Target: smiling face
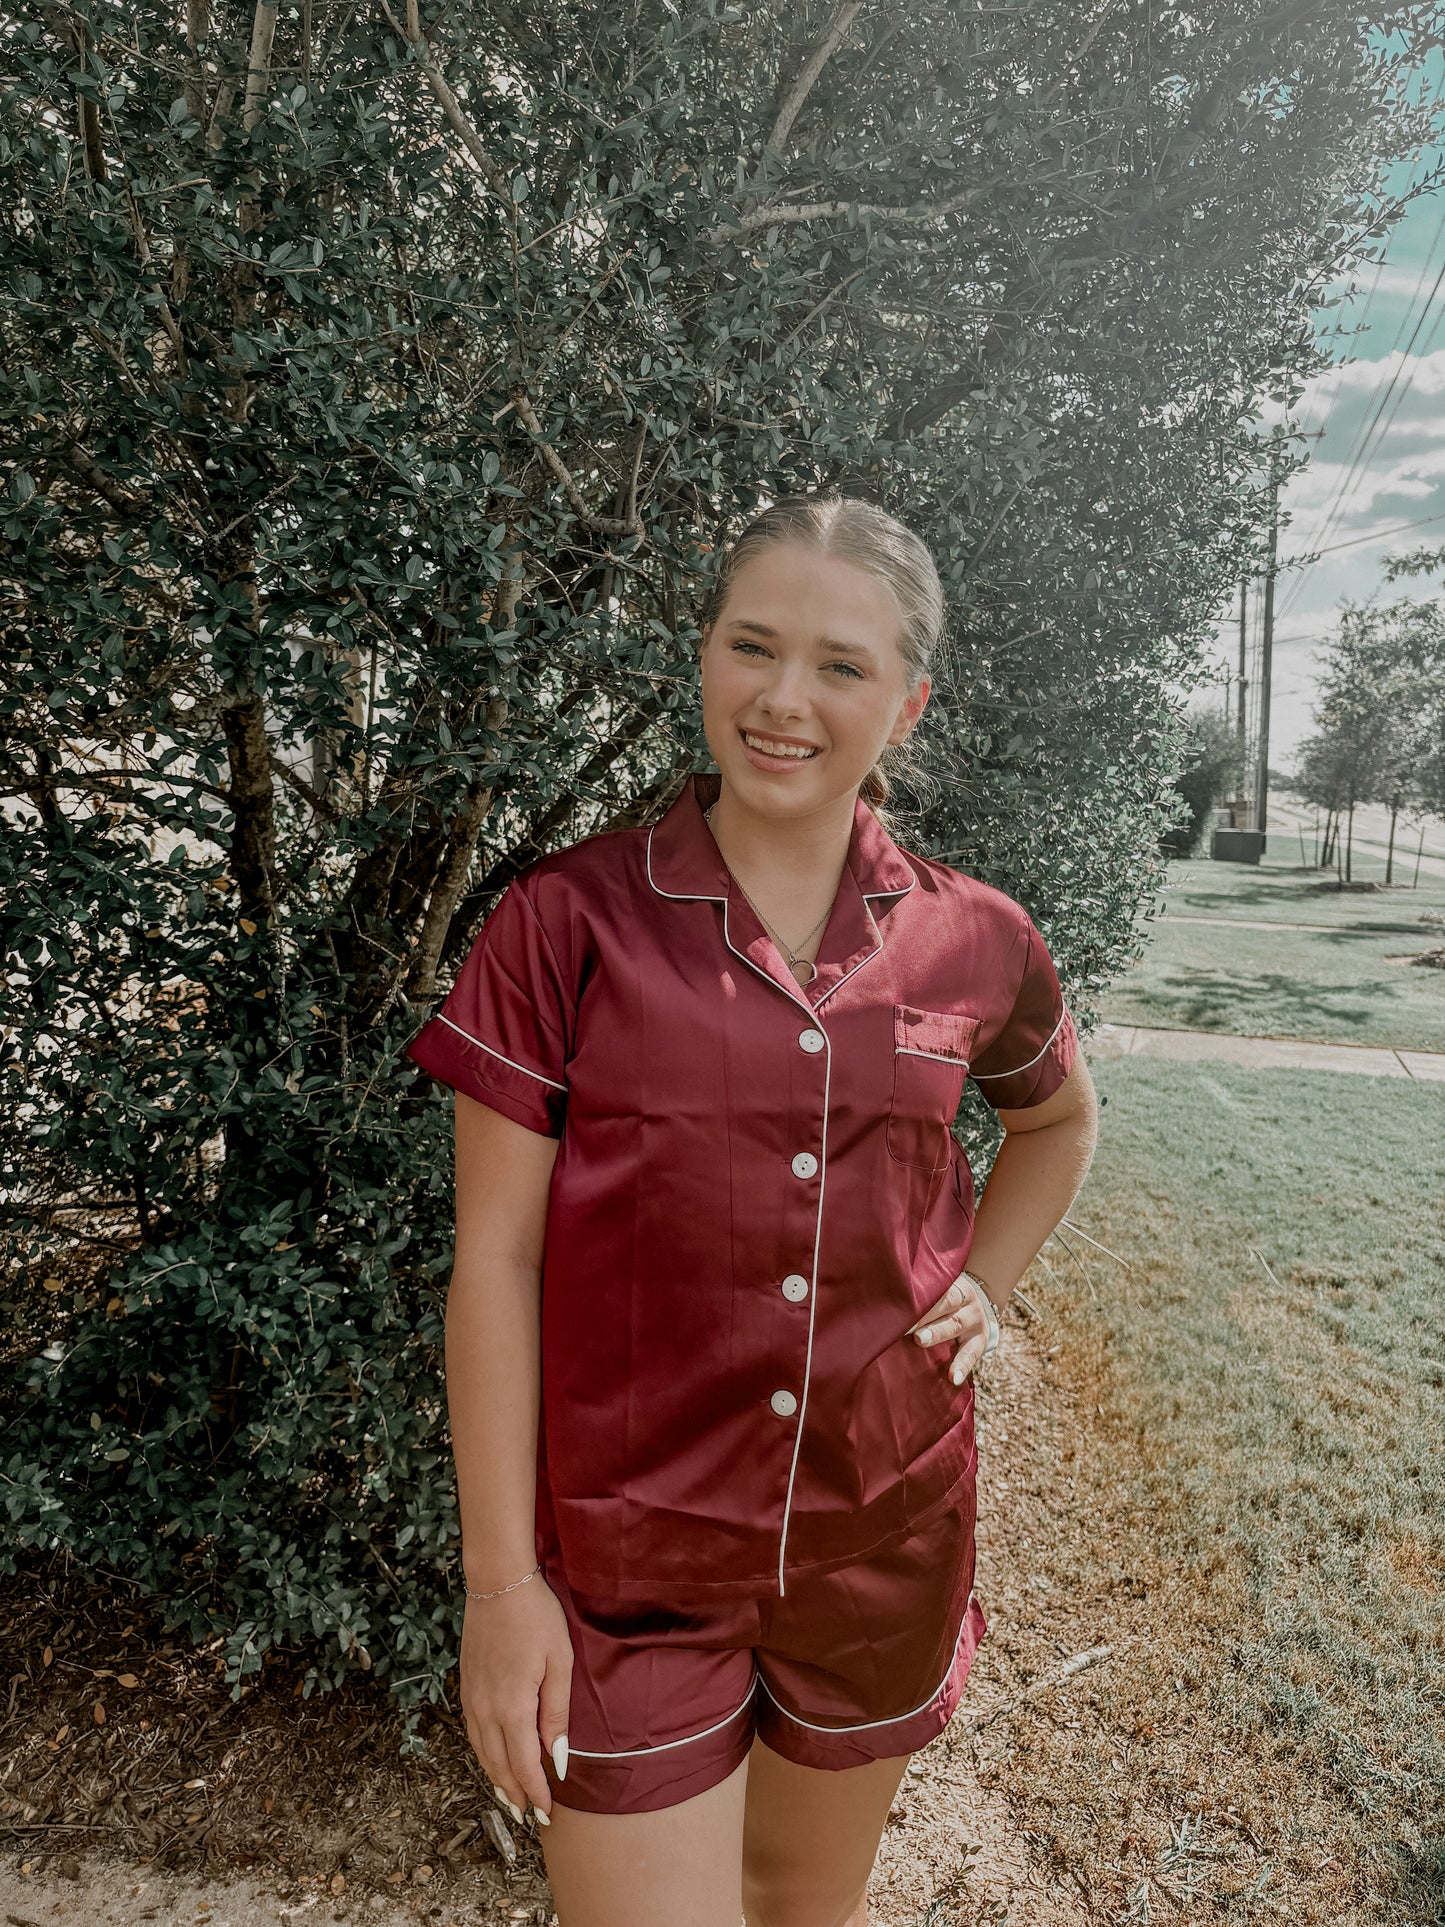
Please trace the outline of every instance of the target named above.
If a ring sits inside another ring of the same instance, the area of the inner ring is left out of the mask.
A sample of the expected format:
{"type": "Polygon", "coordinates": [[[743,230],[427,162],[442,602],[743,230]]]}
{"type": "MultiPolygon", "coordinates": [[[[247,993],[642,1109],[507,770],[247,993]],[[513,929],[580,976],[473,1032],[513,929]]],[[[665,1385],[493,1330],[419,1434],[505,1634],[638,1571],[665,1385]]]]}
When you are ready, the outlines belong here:
{"type": "Polygon", "coordinates": [[[740,566],[714,624],[706,631],[701,657],[704,732],[723,780],[746,807],[763,815],[804,815],[855,794],[886,743],[900,743],[919,717],[931,687],[926,676],[912,690],[899,644],[899,608],[884,581],[850,562],[786,540],[768,545],[740,566]]]}

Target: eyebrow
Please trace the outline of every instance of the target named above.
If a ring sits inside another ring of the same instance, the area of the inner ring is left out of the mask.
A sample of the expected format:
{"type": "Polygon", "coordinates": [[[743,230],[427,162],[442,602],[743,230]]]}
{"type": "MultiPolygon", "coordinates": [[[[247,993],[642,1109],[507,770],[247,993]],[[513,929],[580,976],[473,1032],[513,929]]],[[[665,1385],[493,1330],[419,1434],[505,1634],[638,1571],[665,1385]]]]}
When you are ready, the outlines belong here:
{"type": "MultiPolygon", "coordinates": [[[[819,648],[857,656],[870,657],[873,653],[868,644],[849,640],[823,637],[819,639],[819,648]]],[[[776,639],[778,632],[766,624],[748,619],[733,619],[727,625],[729,629],[749,632],[771,640],[776,639]]]]}

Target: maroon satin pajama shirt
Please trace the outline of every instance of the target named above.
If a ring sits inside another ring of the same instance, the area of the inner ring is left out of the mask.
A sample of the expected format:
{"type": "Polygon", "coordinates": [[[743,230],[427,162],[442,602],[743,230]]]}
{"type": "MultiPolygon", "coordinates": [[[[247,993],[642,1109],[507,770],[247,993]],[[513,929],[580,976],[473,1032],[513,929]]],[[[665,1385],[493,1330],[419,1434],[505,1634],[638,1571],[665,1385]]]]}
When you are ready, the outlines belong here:
{"type": "Polygon", "coordinates": [[[543,1267],[536,1554],[567,1615],[574,1649],[566,1782],[545,1765],[559,1803],[597,1812],[651,1811],[715,1785],[744,1759],[754,1734],[799,1764],[834,1769],[917,1750],[952,1716],[985,1623],[974,1589],[975,1456],[972,1383],[951,1384],[952,1343],[923,1348],[905,1334],[965,1267],[973,1229],[973,1175],[951,1129],[967,1075],[996,1107],[1042,1103],[1065,1079],[1078,1044],[1045,943],[1023,907],[994,887],[898,847],[862,800],[812,982],[799,988],[728,871],[703,815],[720,784],[698,774],[654,826],[599,834],[536,862],[507,888],[484,925],[444,1003],[409,1049],[435,1078],[560,1143],[552,1176],[543,1267]]]}

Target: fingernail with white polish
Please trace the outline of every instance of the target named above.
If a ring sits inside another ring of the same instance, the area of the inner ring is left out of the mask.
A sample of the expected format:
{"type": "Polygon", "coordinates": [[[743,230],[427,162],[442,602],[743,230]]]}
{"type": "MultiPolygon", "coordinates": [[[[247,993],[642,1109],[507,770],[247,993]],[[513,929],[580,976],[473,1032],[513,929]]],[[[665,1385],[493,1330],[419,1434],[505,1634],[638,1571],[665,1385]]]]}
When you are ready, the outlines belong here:
{"type": "Polygon", "coordinates": [[[926,1345],[930,1342],[932,1334],[932,1327],[923,1327],[916,1334],[917,1341],[922,1345],[926,1345]]]}
{"type": "Polygon", "coordinates": [[[550,1817],[539,1808],[534,1806],[533,1811],[539,1824],[546,1826],[551,1825],[550,1817]]]}
{"type": "Polygon", "coordinates": [[[525,1816],[518,1806],[507,1796],[499,1791],[495,1791],[495,1797],[500,1805],[505,1809],[518,1825],[525,1825],[525,1816]]]}
{"type": "Polygon", "coordinates": [[[562,1735],[555,1740],[551,1749],[555,1770],[559,1780],[565,1780],[568,1761],[568,1741],[566,1735],[562,1735]]]}

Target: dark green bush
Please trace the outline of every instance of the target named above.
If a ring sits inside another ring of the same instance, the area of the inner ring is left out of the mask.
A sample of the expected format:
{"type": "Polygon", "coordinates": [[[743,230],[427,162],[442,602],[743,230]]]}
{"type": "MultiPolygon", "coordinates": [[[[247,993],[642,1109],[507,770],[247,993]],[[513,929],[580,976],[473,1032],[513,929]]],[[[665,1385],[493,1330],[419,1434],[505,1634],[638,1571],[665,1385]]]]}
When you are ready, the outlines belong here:
{"type": "Polygon", "coordinates": [[[1241,776],[1238,732],[1233,724],[1213,709],[1191,712],[1185,760],[1174,782],[1181,820],[1165,828],[1160,845],[1170,857],[1189,857],[1197,851],[1215,808],[1226,795],[1237,794],[1241,776]]]}

